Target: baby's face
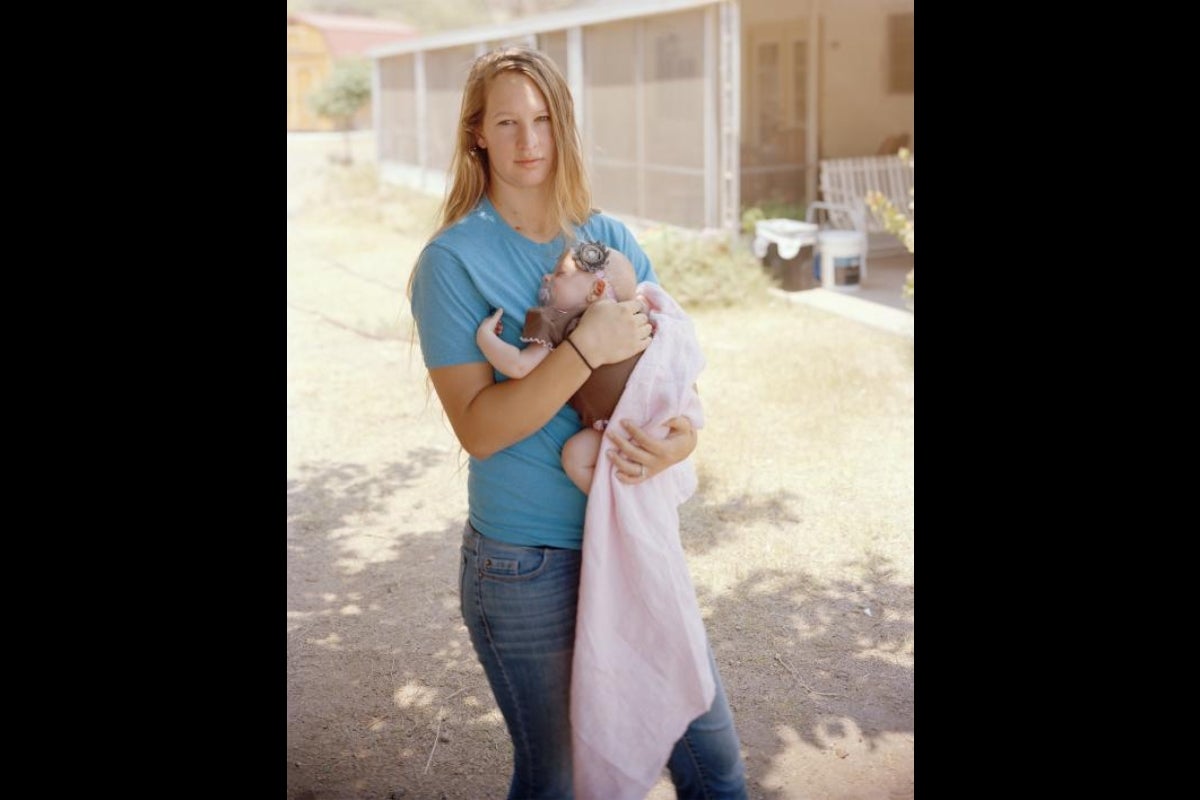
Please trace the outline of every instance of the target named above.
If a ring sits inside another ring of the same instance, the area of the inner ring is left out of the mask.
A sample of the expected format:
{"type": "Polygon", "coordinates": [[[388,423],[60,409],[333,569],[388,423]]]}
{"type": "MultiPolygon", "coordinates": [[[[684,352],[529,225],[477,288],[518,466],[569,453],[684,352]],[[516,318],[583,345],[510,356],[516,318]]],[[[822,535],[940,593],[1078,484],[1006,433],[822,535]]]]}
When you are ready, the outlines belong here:
{"type": "Polygon", "coordinates": [[[572,251],[568,251],[560,260],[552,273],[544,276],[539,298],[543,305],[552,305],[556,308],[564,310],[576,307],[586,303],[598,276],[579,268],[572,251]]]}

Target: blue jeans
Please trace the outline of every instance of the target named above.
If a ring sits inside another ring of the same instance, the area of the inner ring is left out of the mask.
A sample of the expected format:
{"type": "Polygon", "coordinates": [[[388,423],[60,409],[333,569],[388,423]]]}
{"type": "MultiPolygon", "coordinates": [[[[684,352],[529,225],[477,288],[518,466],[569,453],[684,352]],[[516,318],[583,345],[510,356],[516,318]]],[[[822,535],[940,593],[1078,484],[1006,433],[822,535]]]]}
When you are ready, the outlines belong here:
{"type": "MultiPolygon", "coordinates": [[[[581,558],[580,551],[556,548],[515,546],[481,536],[468,525],[464,531],[460,569],[461,611],[473,645],[488,678],[494,696],[505,719],[513,747],[514,768],[508,800],[573,799],[569,696],[581,558]]],[[[678,798],[704,800],[748,798],[739,744],[730,709],[710,647],[709,656],[717,689],[711,709],[691,723],[672,751],[667,764],[678,798]]]]}

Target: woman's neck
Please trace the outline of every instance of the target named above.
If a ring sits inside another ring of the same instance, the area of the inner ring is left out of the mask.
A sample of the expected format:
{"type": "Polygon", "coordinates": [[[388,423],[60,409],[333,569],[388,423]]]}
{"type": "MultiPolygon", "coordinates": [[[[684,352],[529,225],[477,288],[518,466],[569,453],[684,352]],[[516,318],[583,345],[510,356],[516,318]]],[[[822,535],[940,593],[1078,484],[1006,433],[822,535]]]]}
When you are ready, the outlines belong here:
{"type": "Polygon", "coordinates": [[[550,204],[546,193],[538,191],[516,191],[494,181],[487,193],[490,201],[504,220],[516,231],[527,238],[540,243],[550,242],[559,235],[560,230],[557,222],[550,213],[550,204]]]}

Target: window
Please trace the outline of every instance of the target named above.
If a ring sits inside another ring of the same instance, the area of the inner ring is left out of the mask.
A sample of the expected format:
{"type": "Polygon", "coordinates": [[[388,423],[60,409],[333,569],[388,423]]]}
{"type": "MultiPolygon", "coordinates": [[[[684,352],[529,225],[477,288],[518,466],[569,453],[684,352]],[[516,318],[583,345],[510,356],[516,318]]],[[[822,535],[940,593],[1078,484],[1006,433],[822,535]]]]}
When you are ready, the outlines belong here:
{"type": "MultiPolygon", "coordinates": [[[[686,52],[682,44],[680,35],[676,33],[655,36],[653,45],[655,57],[653,80],[691,79],[699,76],[698,62],[693,53],[686,52]]],[[[693,44],[693,49],[698,45],[693,44]]]]}
{"type": "Polygon", "coordinates": [[[778,43],[769,43],[758,46],[755,61],[755,90],[758,103],[757,144],[765,145],[775,137],[782,124],[782,110],[780,106],[780,78],[778,68],[778,43]]]}
{"type": "Polygon", "coordinates": [[[805,138],[808,127],[808,91],[810,47],[805,26],[795,21],[785,24],[774,22],[754,26],[748,33],[749,43],[746,60],[743,149],[742,159],[746,163],[760,166],[788,164],[797,167],[805,161],[805,138]]]}
{"type": "Polygon", "coordinates": [[[794,106],[793,119],[800,121],[807,119],[807,85],[808,53],[806,41],[794,41],[793,46],[793,100],[794,106]]]}
{"type": "Polygon", "coordinates": [[[914,13],[888,16],[888,93],[914,93],[914,13]]]}

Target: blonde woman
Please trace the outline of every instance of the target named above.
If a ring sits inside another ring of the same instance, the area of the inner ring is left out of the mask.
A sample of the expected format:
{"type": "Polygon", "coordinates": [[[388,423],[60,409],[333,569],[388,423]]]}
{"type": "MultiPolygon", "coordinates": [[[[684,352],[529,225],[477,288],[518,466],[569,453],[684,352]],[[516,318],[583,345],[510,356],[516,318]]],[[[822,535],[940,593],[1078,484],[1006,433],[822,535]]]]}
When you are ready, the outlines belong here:
{"type": "MultiPolygon", "coordinates": [[[[524,320],[518,317],[567,247],[581,239],[602,241],[628,256],[639,280],[657,282],[647,257],[624,224],[593,209],[569,88],[559,69],[543,53],[523,48],[505,48],[477,58],[465,83],[448,191],[441,212],[441,226],[421,252],[408,287],[411,306],[430,379],[459,442],[469,455],[468,488],[469,519],[464,531],[460,569],[461,613],[511,737],[514,763],[508,798],[573,798],[570,689],[586,497],[565,473],[560,456],[565,442],[581,428],[579,415],[567,403],[597,367],[626,360],[648,348],[652,331],[641,300],[591,302],[570,337],[572,346],[555,348],[528,377],[507,381],[493,369],[475,341],[478,322],[500,308],[506,339],[516,345],[524,320]]],[[[718,689],[711,709],[691,723],[667,763],[680,798],[746,798],[744,770],[731,713],[713,664],[718,689]]],[[[698,444],[695,429],[685,417],[671,420],[664,438],[617,420],[606,431],[619,481],[636,485],[686,459],[698,444]]]]}

